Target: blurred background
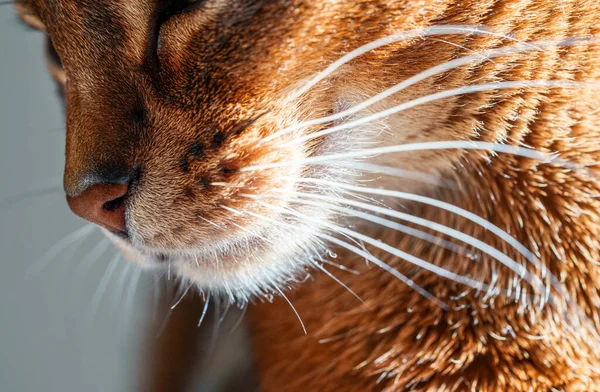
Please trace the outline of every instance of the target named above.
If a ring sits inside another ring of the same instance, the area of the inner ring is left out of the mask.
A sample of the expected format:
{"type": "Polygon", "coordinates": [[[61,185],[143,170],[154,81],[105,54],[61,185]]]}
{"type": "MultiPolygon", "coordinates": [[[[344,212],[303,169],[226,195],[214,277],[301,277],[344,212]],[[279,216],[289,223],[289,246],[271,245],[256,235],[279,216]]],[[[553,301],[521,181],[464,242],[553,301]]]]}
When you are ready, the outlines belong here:
{"type": "Polygon", "coordinates": [[[139,362],[139,345],[142,341],[150,298],[155,281],[152,276],[139,275],[121,259],[114,264],[113,277],[100,287],[103,276],[116,254],[97,230],[65,247],[60,246],[79,234],[86,223],[70,213],[62,193],[61,181],[64,151],[64,118],[53,84],[46,72],[43,55],[43,35],[21,26],[10,6],[0,6],[0,255],[1,259],[0,284],[0,391],[134,391],[139,362]],[[135,287],[131,284],[138,276],[140,281],[135,287]]]}

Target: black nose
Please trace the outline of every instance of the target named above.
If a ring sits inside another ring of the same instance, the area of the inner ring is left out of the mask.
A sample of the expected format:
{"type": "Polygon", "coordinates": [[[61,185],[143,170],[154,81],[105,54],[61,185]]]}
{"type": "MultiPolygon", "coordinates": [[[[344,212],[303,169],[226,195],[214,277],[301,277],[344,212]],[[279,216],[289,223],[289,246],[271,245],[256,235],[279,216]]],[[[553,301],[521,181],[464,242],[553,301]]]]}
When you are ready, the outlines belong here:
{"type": "Polygon", "coordinates": [[[78,181],[76,194],[67,195],[67,202],[72,211],[79,216],[93,223],[112,231],[126,231],[125,207],[125,203],[132,177],[131,171],[123,168],[111,170],[104,169],[102,175],[95,173],[90,173],[78,181]]]}

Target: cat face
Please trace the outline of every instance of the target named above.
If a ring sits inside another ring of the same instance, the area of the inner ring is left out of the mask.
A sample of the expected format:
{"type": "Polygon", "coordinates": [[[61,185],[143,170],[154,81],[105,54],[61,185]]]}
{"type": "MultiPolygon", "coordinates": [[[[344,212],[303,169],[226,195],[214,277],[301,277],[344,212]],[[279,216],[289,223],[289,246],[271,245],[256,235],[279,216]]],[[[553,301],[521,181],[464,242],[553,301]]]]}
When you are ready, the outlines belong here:
{"type": "MultiPolygon", "coordinates": [[[[430,125],[430,118],[414,112],[396,118],[392,129],[386,119],[348,129],[333,135],[301,140],[310,134],[342,123],[345,118],[310,126],[302,121],[338,113],[423,67],[423,53],[402,49],[407,43],[381,49],[339,68],[331,77],[305,88],[316,74],[342,55],[374,38],[415,27],[410,2],[356,2],[351,10],[338,2],[205,0],[201,1],[96,0],[88,1],[22,0],[16,4],[24,20],[48,33],[48,64],[64,94],[67,112],[67,150],[64,185],[71,208],[80,215],[100,225],[130,260],[143,266],[166,266],[205,289],[224,291],[240,299],[268,291],[295,278],[327,249],[316,235],[333,217],[334,213],[309,205],[296,205],[292,210],[309,220],[289,214],[286,192],[301,189],[299,179],[352,178],[354,159],[321,165],[302,164],[305,158],[410,140],[435,139],[435,132],[419,133],[430,125]],[[384,7],[394,24],[359,25],[384,7]]],[[[429,172],[435,173],[448,163],[439,157],[430,159],[429,172]]],[[[395,160],[394,166],[415,167],[414,157],[403,157],[395,160]]],[[[416,93],[413,88],[396,99],[408,98],[416,93]]],[[[444,112],[443,106],[435,104],[427,109],[444,112]]],[[[422,93],[432,86],[422,84],[417,91],[422,93]]]]}
{"type": "MultiPolygon", "coordinates": [[[[227,293],[233,298],[246,300],[252,295],[268,294],[305,276],[307,269],[326,253],[348,210],[336,208],[336,196],[353,193],[349,187],[362,183],[374,188],[392,186],[407,192],[436,189],[464,152],[459,149],[408,149],[401,154],[379,154],[374,149],[419,142],[462,141],[480,137],[482,130],[491,129],[483,140],[502,141],[511,132],[508,119],[515,114],[497,105],[504,97],[490,85],[473,99],[460,99],[461,92],[416,104],[414,99],[474,83],[494,82],[509,78],[513,68],[509,58],[496,58],[478,69],[465,66],[487,57],[475,55],[468,61],[414,80],[422,72],[456,58],[471,35],[483,49],[518,41],[511,37],[473,28],[442,24],[446,9],[437,2],[390,1],[216,0],[194,1],[139,0],[19,0],[16,5],[24,21],[48,33],[48,64],[64,95],[67,112],[67,145],[64,186],[72,211],[104,228],[107,235],[120,247],[127,258],[142,266],[169,268],[203,289],[227,293]],[[401,103],[411,103],[400,110],[380,113],[401,103]],[[485,127],[479,114],[490,111],[485,127]],[[396,89],[385,97],[377,95],[389,88],[396,89]]],[[[447,12],[450,23],[463,22],[462,14],[447,12]]],[[[533,29],[521,35],[536,37],[533,29]]]]}

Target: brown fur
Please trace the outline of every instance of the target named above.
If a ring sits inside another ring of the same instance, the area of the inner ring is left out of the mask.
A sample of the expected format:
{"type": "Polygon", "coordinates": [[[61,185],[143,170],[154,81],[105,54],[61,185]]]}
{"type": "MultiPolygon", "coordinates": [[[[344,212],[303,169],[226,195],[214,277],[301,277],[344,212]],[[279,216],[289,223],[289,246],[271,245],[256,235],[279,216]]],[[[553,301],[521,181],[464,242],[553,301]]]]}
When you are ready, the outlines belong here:
{"type": "MultiPolygon", "coordinates": [[[[387,34],[431,25],[452,24],[482,24],[525,41],[599,35],[600,4],[595,0],[475,0],[237,1],[196,18],[182,14],[165,23],[156,56],[145,50],[154,32],[149,26],[157,10],[142,0],[131,0],[128,6],[105,0],[84,1],[26,0],[19,7],[42,21],[62,60],[67,74],[68,125],[65,185],[68,194],[77,194],[83,176],[106,164],[116,168],[142,166],[143,174],[129,217],[138,227],[136,240],[153,250],[172,251],[200,241],[226,241],[242,234],[238,229],[216,234],[206,223],[192,218],[196,215],[221,223],[252,224],[251,220],[234,217],[216,208],[217,203],[267,214],[260,206],[238,196],[242,192],[268,193],[272,187],[290,186],[280,177],[297,173],[293,167],[248,174],[222,170],[284,160],[313,151],[281,150],[274,144],[256,145],[260,139],[305,116],[318,117],[334,109],[332,101],[345,89],[370,95],[430,67],[473,51],[513,44],[504,38],[462,35],[412,40],[384,47],[359,58],[313,90],[291,114],[279,104],[292,87],[352,49],[387,34]],[[213,143],[215,130],[225,132],[264,113],[258,121],[242,133],[222,143],[213,143]],[[196,142],[206,148],[199,160],[189,151],[196,142]],[[221,189],[206,185],[217,180],[231,184],[221,189]]],[[[310,390],[321,391],[455,391],[466,390],[489,391],[600,391],[600,358],[592,351],[600,345],[583,327],[574,332],[567,330],[564,298],[538,312],[533,305],[525,309],[503,297],[490,298],[386,256],[375,249],[369,250],[453,307],[447,312],[384,272],[347,253],[339,252],[337,261],[360,270],[361,275],[336,274],[365,301],[363,305],[323,273],[287,294],[309,330],[306,336],[284,299],[250,308],[250,326],[264,391],[310,390]]],[[[539,258],[561,282],[598,331],[600,233],[600,183],[594,174],[509,156],[491,157],[483,152],[435,151],[394,157],[396,167],[423,169],[457,179],[461,190],[421,189],[440,199],[470,210],[498,225],[539,254],[539,258]]],[[[442,140],[477,140],[522,143],[542,151],[559,152],[561,157],[579,165],[594,165],[600,161],[600,109],[597,90],[536,90],[475,93],[420,107],[399,115],[403,142],[442,140]]],[[[592,44],[503,57],[460,69],[422,83],[394,97],[394,103],[442,89],[498,80],[554,79],[600,81],[600,45],[592,44]]],[[[483,254],[472,260],[397,234],[369,227],[362,231],[431,262],[488,283],[497,274],[500,287],[511,287],[514,275],[483,254]]],[[[436,209],[408,204],[410,212],[478,237],[525,264],[515,251],[478,226],[436,209]]],[[[225,258],[224,269],[237,267],[225,258]]]]}

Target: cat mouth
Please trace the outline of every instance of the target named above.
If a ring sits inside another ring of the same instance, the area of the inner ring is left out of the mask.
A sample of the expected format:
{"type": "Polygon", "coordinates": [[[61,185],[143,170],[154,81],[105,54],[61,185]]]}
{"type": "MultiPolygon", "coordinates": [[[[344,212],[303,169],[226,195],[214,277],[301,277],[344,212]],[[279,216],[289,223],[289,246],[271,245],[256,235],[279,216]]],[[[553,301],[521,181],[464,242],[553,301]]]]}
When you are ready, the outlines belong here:
{"type": "MultiPolygon", "coordinates": [[[[217,251],[219,258],[227,259],[229,255],[227,251],[222,249],[218,250],[216,248],[226,248],[231,244],[225,244],[225,246],[206,246],[203,248],[177,249],[159,249],[136,244],[130,231],[111,231],[104,229],[106,234],[121,250],[125,258],[133,262],[143,268],[153,269],[166,268],[172,265],[182,265],[195,266],[199,268],[205,267],[211,256],[215,257],[217,251]]],[[[245,245],[250,247],[261,244],[259,238],[250,235],[244,238],[245,245]]]]}

